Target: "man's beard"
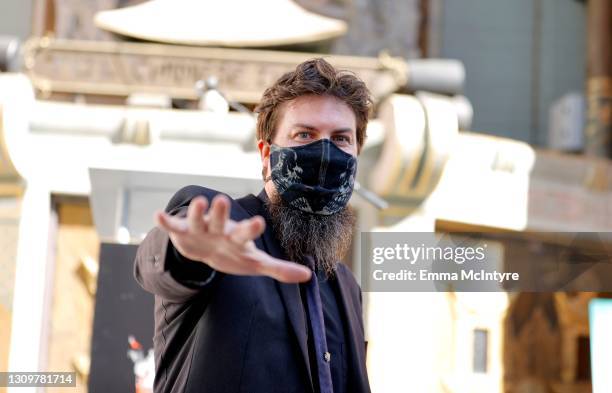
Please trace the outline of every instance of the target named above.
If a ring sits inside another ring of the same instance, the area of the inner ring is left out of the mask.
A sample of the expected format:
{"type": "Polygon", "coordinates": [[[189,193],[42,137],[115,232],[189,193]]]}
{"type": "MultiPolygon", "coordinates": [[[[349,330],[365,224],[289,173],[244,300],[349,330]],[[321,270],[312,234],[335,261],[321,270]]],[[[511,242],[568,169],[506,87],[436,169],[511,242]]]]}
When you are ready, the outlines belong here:
{"type": "Polygon", "coordinates": [[[333,277],[337,264],[346,254],[351,244],[355,214],[351,207],[347,206],[335,214],[329,215],[312,214],[286,206],[278,195],[274,193],[266,205],[277,237],[290,260],[299,263],[303,263],[305,254],[314,257],[317,270],[324,272],[327,277],[333,277]]]}

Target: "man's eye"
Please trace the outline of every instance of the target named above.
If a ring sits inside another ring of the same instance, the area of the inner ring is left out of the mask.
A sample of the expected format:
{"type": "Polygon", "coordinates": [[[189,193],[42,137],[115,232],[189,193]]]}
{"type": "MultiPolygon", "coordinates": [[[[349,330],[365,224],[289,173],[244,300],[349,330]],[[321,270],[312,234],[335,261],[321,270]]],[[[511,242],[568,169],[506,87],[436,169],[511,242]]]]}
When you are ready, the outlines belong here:
{"type": "Polygon", "coordinates": [[[308,132],[300,132],[296,135],[300,138],[303,139],[305,139],[310,137],[310,133],[308,132]]]}
{"type": "Polygon", "coordinates": [[[347,136],[341,135],[334,137],[334,141],[336,141],[342,143],[349,143],[350,141],[350,140],[347,136]]]}

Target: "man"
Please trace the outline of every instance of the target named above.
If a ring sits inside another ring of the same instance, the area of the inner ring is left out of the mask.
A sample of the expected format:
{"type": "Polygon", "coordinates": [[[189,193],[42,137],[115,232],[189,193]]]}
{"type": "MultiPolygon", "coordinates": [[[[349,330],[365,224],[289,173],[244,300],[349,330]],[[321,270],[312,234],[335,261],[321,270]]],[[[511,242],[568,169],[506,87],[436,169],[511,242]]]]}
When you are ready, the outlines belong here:
{"type": "Polygon", "coordinates": [[[364,142],[371,101],[366,85],[351,73],[338,71],[322,58],[301,63],[266,90],[258,107],[257,133],[265,186],[258,196],[250,195],[235,201],[217,191],[197,186],[189,186],[177,191],[164,211],[157,214],[158,227],[150,232],[139,247],[135,262],[135,277],[144,289],[155,294],[155,392],[294,392],[370,392],[365,363],[365,347],[360,288],[348,268],[340,262],[350,244],[355,214],[347,204],[352,192],[358,154],[364,142]]]}

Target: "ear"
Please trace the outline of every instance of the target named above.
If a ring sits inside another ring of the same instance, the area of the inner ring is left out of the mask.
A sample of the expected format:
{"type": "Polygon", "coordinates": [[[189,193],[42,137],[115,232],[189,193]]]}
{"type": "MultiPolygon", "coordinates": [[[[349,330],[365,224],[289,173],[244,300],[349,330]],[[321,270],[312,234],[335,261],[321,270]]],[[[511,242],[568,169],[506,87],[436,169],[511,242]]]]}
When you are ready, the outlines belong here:
{"type": "Polygon", "coordinates": [[[259,139],[257,143],[258,150],[259,150],[262,161],[262,163],[265,159],[269,158],[270,150],[270,144],[266,142],[262,139],[259,139]]]}
{"type": "Polygon", "coordinates": [[[270,150],[270,144],[262,139],[259,139],[257,145],[259,151],[262,163],[262,178],[265,180],[269,176],[268,171],[269,173],[269,160],[271,148],[270,150]]]}

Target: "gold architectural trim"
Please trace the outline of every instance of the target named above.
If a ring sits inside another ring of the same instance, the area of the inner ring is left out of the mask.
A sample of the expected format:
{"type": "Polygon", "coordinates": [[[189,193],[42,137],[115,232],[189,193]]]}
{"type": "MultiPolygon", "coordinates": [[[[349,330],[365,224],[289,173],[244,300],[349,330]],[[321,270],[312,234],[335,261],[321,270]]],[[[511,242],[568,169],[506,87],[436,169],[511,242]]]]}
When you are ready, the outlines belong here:
{"type": "Polygon", "coordinates": [[[137,92],[167,94],[174,98],[197,99],[198,95],[194,87],[198,80],[215,75],[219,81],[219,87],[230,99],[247,103],[257,103],[265,89],[284,73],[293,70],[297,64],[313,57],[324,57],[339,68],[354,71],[369,87],[376,100],[398,89],[404,82],[395,70],[390,69],[377,58],[368,58],[307,53],[247,49],[205,48],[143,43],[59,40],[44,37],[30,39],[24,46],[24,59],[25,69],[35,88],[44,93],[58,92],[80,94],[125,96],[137,92]]]}

